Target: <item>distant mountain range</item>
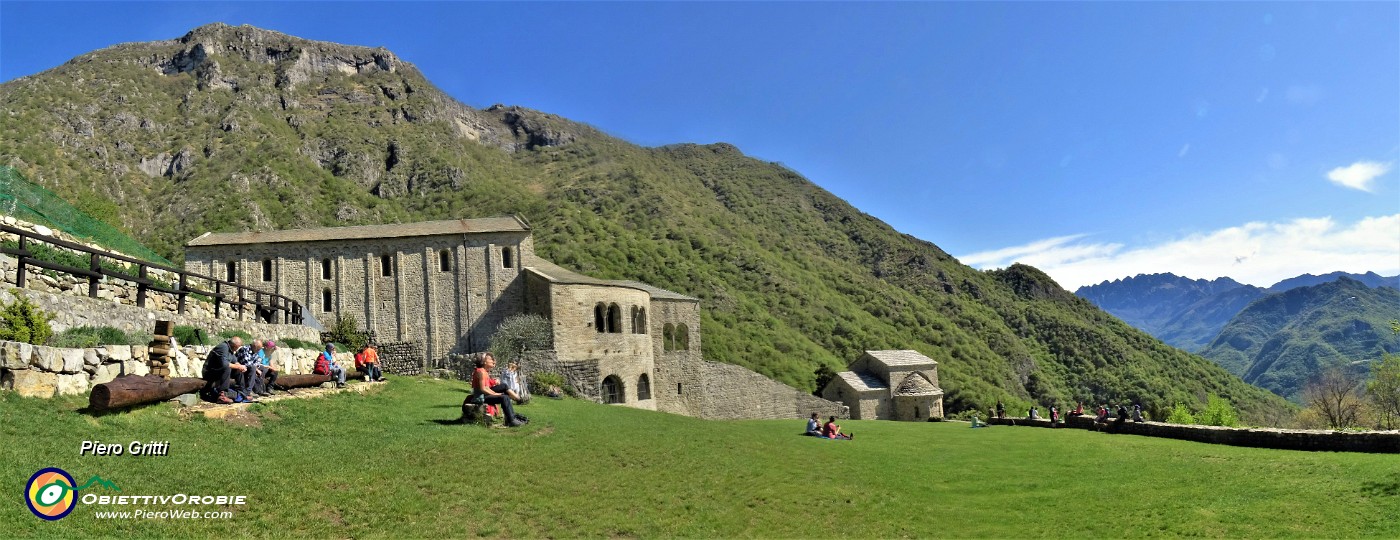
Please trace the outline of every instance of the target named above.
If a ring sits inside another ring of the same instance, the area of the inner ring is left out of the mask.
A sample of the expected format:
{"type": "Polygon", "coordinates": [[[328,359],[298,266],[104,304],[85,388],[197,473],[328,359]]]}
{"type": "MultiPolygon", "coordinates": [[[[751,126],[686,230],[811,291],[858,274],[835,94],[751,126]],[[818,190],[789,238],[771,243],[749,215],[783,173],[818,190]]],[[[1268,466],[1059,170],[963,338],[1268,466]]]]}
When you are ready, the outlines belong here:
{"type": "Polygon", "coordinates": [[[1344,277],[1372,287],[1400,288],[1400,276],[1383,277],[1373,272],[1362,274],[1334,272],[1322,275],[1307,274],[1283,280],[1267,288],[1242,284],[1226,277],[1210,281],[1202,279],[1193,280],[1169,273],[1141,275],[1079,288],[1075,294],[1090,301],[1111,314],[1175,347],[1194,352],[1204,350],[1233,318],[1253,302],[1270,294],[1283,292],[1297,288],[1333,282],[1344,277]]]}
{"type": "Polygon", "coordinates": [[[1143,275],[1081,288],[1075,293],[1134,326],[1180,348],[1195,351],[1249,382],[1296,401],[1310,376],[1335,365],[1348,365],[1360,372],[1384,353],[1400,352],[1400,338],[1390,331],[1387,322],[1400,316],[1400,276],[1384,277],[1374,273],[1352,274],[1337,272],[1318,276],[1307,274],[1282,281],[1266,289],[1238,283],[1231,279],[1193,280],[1171,274],[1143,275]]]}
{"type": "Polygon", "coordinates": [[[1293,288],[1266,296],[1252,303],[1232,319],[1200,354],[1216,362],[1251,383],[1296,401],[1299,393],[1312,375],[1333,366],[1344,365],[1364,376],[1371,361],[1378,360],[1383,354],[1400,352],[1400,337],[1391,331],[1388,321],[1400,314],[1400,291],[1393,287],[1372,287],[1346,276],[1317,285],[1293,288]]]}

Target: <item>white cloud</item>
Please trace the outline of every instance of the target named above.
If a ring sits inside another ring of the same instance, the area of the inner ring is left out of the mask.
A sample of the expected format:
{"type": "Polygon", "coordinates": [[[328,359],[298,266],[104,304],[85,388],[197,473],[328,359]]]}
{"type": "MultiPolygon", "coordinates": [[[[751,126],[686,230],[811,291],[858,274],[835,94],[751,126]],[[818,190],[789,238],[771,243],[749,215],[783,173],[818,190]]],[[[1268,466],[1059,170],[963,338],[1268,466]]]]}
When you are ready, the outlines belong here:
{"type": "Polygon", "coordinates": [[[1372,182],[1378,177],[1388,172],[1393,164],[1368,161],[1360,161],[1349,166],[1335,168],[1327,173],[1327,178],[1333,182],[1342,186],[1368,192],[1372,191],[1372,182]]]}
{"type": "Polygon", "coordinates": [[[1318,274],[1339,271],[1358,273],[1373,271],[1386,275],[1400,274],[1400,214],[1390,216],[1370,217],[1348,226],[1335,222],[1331,217],[1298,219],[1278,223],[1254,222],[1209,232],[1188,235],[1154,244],[1130,247],[1115,243],[1094,243],[1085,235],[1065,236],[1040,240],[1023,245],[970,254],[959,258],[962,262],[981,269],[1000,268],[1018,262],[1035,266],[1051,276],[1063,287],[1072,291],[1081,286],[1143,274],[1168,272],[1195,279],[1229,277],[1244,283],[1265,287],[1284,279],[1307,273],[1318,274]]]}

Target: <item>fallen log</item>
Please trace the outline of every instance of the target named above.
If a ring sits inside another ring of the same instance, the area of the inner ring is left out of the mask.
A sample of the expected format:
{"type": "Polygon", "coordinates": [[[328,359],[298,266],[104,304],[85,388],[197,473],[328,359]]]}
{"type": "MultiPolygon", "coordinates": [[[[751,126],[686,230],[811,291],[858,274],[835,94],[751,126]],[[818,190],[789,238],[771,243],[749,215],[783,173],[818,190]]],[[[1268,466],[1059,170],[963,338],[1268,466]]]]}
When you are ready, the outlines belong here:
{"type": "MultiPolygon", "coordinates": [[[[280,389],[302,388],[315,386],[332,381],[330,375],[307,374],[279,374],[274,385],[280,389]]],[[[364,373],[357,371],[351,371],[347,373],[347,381],[359,379],[363,379],[364,373]]]]}
{"type": "Polygon", "coordinates": [[[171,399],[181,395],[196,392],[204,386],[204,380],[196,378],[172,378],[168,380],[159,376],[123,376],[106,383],[94,386],[90,393],[89,408],[94,411],[100,412],[171,399]]]}

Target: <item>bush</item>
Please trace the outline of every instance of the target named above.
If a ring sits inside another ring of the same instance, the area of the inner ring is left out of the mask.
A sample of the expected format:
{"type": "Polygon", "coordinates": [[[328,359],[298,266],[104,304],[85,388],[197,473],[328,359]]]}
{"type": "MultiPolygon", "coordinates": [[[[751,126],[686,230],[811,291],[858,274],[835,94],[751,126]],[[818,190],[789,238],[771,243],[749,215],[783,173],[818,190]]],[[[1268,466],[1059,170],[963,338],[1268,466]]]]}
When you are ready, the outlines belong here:
{"type": "Polygon", "coordinates": [[[194,326],[180,325],[173,328],[173,336],[180,345],[211,345],[210,335],[207,331],[194,326]]]}
{"type": "Polygon", "coordinates": [[[6,306],[0,313],[0,340],[15,341],[33,344],[44,344],[52,337],[53,331],[49,324],[53,317],[39,308],[15,290],[16,302],[6,306]]]}
{"type": "Polygon", "coordinates": [[[531,394],[542,395],[547,394],[549,386],[555,386],[572,396],[576,394],[573,388],[567,384],[563,376],[557,373],[548,372],[529,373],[528,380],[528,384],[531,394]]]}
{"type": "Polygon", "coordinates": [[[1200,414],[1198,420],[1202,425],[1233,427],[1239,424],[1238,415],[1229,402],[1215,395],[1211,395],[1208,399],[1206,410],[1200,414]]]}
{"type": "Polygon", "coordinates": [[[1167,423],[1189,425],[1195,424],[1196,420],[1189,409],[1183,404],[1177,403],[1171,410],[1166,420],[1167,423]]]}
{"type": "Polygon", "coordinates": [[[83,326],[70,328],[52,337],[48,342],[52,346],[66,348],[89,348],[101,345],[139,345],[144,344],[148,341],[139,336],[130,335],[119,329],[108,326],[96,327],[83,326]]]}
{"type": "Polygon", "coordinates": [[[252,335],[242,330],[226,330],[218,333],[221,342],[230,339],[235,336],[240,337],[245,344],[249,344],[254,339],[252,335]]]}
{"type": "Polygon", "coordinates": [[[355,316],[348,315],[338,316],[324,336],[325,341],[337,344],[338,350],[342,352],[357,352],[364,348],[369,341],[367,332],[360,331],[355,316]]]}
{"type": "Polygon", "coordinates": [[[309,342],[293,338],[289,338],[277,341],[279,348],[286,348],[312,350],[323,350],[324,346],[315,342],[309,342]]]}

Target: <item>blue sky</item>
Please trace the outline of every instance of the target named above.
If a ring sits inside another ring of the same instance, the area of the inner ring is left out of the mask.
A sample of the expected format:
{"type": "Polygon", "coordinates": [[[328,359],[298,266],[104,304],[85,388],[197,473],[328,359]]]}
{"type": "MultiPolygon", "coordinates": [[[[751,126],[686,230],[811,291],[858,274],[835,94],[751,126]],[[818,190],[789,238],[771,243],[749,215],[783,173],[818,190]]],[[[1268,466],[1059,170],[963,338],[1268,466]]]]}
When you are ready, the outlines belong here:
{"type": "Polygon", "coordinates": [[[728,141],[755,158],[782,163],[903,232],[928,240],[980,269],[1023,261],[1044,269],[1068,288],[1141,273],[1172,272],[1199,279],[1226,276],[1262,286],[1293,275],[1337,270],[1400,274],[1400,2],[964,3],[32,3],[0,2],[0,81],[39,72],[85,52],[122,42],[171,39],[205,23],[249,24],[315,40],[385,47],[420,68],[430,80],[467,105],[516,104],[582,121],[640,145],[728,141]]]}

